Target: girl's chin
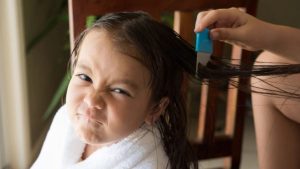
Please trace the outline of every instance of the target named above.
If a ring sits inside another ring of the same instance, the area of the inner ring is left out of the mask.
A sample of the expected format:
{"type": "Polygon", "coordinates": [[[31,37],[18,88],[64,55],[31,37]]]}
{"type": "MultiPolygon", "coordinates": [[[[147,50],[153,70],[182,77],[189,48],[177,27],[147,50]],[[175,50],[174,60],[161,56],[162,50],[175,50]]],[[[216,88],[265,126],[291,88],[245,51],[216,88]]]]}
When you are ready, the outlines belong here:
{"type": "Polygon", "coordinates": [[[96,130],[91,127],[81,126],[77,126],[76,131],[76,132],[79,136],[80,138],[84,143],[93,145],[96,144],[101,144],[102,141],[103,143],[103,138],[100,137],[100,133],[96,130]]]}
{"type": "Polygon", "coordinates": [[[76,131],[77,135],[79,136],[80,140],[86,144],[97,147],[102,147],[111,145],[115,143],[116,143],[122,139],[107,140],[109,139],[102,137],[105,135],[99,130],[94,130],[90,128],[86,128],[85,126],[77,126],[76,131]]]}

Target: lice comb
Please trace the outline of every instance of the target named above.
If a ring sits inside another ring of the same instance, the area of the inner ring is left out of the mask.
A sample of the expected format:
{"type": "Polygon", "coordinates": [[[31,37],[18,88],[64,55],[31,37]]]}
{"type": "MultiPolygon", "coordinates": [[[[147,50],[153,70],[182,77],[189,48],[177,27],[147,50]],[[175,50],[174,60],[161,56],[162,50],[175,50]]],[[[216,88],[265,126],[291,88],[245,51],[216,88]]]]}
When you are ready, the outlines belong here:
{"type": "Polygon", "coordinates": [[[209,61],[210,60],[213,48],[212,41],[210,38],[209,31],[210,30],[206,28],[201,32],[197,32],[196,35],[196,41],[195,50],[197,53],[196,70],[196,76],[198,72],[198,67],[200,63],[202,66],[206,66],[209,61]]]}

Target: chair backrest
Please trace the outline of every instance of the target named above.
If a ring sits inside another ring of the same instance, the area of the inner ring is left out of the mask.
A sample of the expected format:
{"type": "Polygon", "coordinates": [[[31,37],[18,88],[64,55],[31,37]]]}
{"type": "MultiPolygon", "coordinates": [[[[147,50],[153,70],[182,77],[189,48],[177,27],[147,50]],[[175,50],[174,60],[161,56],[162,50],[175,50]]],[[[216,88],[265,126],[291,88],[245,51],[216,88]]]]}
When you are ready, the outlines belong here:
{"type": "MultiPolygon", "coordinates": [[[[71,47],[73,46],[74,40],[86,27],[86,18],[91,15],[100,16],[106,13],[121,11],[131,11],[142,10],[149,13],[159,21],[163,12],[174,12],[174,29],[184,38],[192,44],[193,44],[195,16],[195,12],[210,9],[234,7],[240,7],[250,14],[255,15],[256,10],[257,0],[169,0],[153,0],[149,1],[133,0],[119,1],[121,0],[69,0],[69,15],[71,47]]],[[[212,81],[207,85],[202,85],[201,90],[201,96],[197,134],[196,139],[192,140],[193,144],[198,156],[199,160],[223,157],[227,157],[224,164],[224,168],[228,168],[235,169],[239,168],[241,157],[241,152],[244,122],[244,117],[246,110],[246,102],[249,95],[229,86],[226,90],[227,94],[226,105],[226,121],[224,134],[216,136],[215,132],[217,109],[218,96],[221,91],[216,86],[212,81]]],[[[231,57],[235,59],[241,58],[241,66],[244,67],[251,65],[248,52],[242,51],[239,47],[233,46],[231,52],[231,57]]],[[[217,42],[214,46],[214,54],[217,56],[223,56],[223,44],[217,42]]],[[[235,79],[242,85],[248,84],[248,79],[235,79]]]]}

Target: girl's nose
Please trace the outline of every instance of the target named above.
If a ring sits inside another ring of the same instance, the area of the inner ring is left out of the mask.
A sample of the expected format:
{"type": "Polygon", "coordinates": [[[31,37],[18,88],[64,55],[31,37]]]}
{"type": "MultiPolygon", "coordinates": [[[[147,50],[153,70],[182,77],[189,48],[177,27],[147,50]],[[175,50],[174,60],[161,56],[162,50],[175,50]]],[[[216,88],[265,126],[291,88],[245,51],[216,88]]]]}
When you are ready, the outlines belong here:
{"type": "Polygon", "coordinates": [[[90,108],[100,109],[99,110],[104,108],[105,104],[103,97],[104,96],[100,95],[102,94],[94,91],[91,91],[85,96],[84,101],[90,108]]]}

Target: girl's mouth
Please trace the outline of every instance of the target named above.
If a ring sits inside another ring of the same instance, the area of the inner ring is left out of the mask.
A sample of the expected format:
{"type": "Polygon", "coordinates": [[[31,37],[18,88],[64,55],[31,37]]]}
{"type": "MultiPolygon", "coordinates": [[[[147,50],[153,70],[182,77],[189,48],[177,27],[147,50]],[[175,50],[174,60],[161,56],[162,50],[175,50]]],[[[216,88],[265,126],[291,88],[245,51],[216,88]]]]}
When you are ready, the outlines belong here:
{"type": "Polygon", "coordinates": [[[94,116],[89,113],[76,113],[76,116],[78,120],[81,120],[88,123],[93,122],[91,123],[96,123],[100,125],[104,124],[100,121],[94,116]]]}

